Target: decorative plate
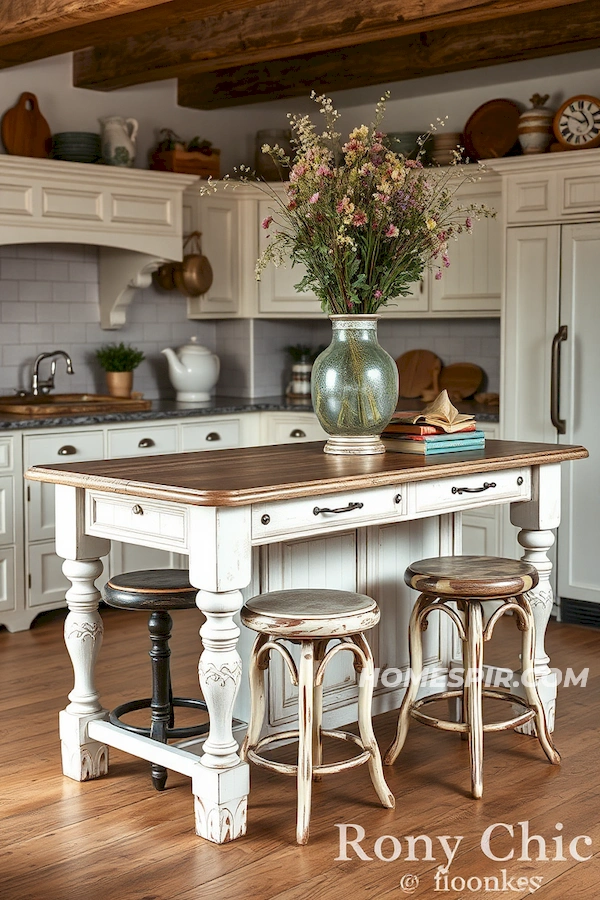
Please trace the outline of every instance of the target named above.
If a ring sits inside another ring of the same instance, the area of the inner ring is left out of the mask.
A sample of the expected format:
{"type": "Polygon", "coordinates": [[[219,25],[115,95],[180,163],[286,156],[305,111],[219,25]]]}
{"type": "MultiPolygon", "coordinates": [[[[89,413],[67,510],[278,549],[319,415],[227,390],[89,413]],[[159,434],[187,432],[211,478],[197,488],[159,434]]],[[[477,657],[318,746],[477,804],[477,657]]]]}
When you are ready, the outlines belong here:
{"type": "Polygon", "coordinates": [[[517,104],[507,99],[495,99],[480,106],[472,113],[464,128],[464,144],[467,155],[471,161],[489,158],[499,158],[508,154],[518,142],[518,125],[521,112],[517,104]]]}

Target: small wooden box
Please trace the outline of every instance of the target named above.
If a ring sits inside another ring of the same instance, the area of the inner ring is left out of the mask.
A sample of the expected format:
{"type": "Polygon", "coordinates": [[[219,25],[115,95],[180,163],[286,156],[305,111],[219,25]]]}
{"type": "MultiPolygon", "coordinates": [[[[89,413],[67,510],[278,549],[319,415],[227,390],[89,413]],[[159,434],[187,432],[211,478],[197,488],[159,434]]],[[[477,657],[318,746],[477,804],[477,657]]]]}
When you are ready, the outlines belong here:
{"type": "Polygon", "coordinates": [[[155,170],[197,175],[203,178],[220,178],[220,150],[212,150],[211,154],[207,154],[197,151],[187,151],[176,149],[178,150],[154,152],[152,156],[151,168],[155,170]]]}

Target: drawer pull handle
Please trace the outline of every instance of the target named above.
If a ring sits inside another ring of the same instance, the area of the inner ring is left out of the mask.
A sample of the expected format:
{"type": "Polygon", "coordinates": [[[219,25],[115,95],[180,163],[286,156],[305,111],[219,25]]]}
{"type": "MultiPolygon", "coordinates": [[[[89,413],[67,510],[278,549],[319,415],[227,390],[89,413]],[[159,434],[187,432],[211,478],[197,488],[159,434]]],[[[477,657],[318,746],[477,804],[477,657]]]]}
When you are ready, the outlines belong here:
{"type": "Polygon", "coordinates": [[[362,502],[350,502],[347,506],[339,508],[323,508],[315,507],[313,510],[313,514],[317,516],[322,513],[332,513],[337,514],[352,511],[356,509],[362,509],[364,505],[362,502]]]}
{"type": "Polygon", "coordinates": [[[519,476],[517,479],[517,485],[520,486],[523,484],[524,480],[522,476],[519,476]]]}
{"type": "Polygon", "coordinates": [[[264,525],[268,525],[270,522],[270,516],[267,514],[263,514],[261,517],[261,523],[264,525]]]}
{"type": "Polygon", "coordinates": [[[466,487],[462,488],[452,487],[452,494],[473,493],[478,493],[497,486],[495,482],[484,482],[483,486],[476,488],[470,488],[466,487]]]}
{"type": "Polygon", "coordinates": [[[292,438],[298,438],[298,439],[307,437],[306,436],[306,434],[302,429],[296,428],[291,431],[290,436],[292,438]]]}
{"type": "Polygon", "coordinates": [[[132,513],[135,515],[143,515],[144,513],[143,509],[139,504],[135,504],[132,508],[132,513]]]}
{"type": "Polygon", "coordinates": [[[206,441],[212,442],[221,440],[221,437],[219,433],[215,432],[210,432],[206,437],[206,441]]]}
{"type": "Polygon", "coordinates": [[[155,441],[150,438],[144,438],[139,441],[138,447],[142,449],[150,448],[155,446],[155,441]]]}
{"type": "Polygon", "coordinates": [[[402,500],[402,496],[399,492],[397,495],[396,493],[394,500],[395,504],[400,504],[402,500]]]}
{"type": "Polygon", "coordinates": [[[71,455],[75,455],[77,452],[76,448],[72,445],[63,445],[58,451],[58,455],[65,456],[71,455]]]}

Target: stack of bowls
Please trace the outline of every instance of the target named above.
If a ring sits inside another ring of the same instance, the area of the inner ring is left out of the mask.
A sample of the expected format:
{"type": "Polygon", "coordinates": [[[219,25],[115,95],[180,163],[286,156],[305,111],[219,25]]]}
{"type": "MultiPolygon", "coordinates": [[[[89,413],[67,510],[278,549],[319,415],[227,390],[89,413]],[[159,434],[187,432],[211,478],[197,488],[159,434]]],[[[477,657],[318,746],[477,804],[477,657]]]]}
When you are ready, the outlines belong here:
{"type": "Polygon", "coordinates": [[[454,160],[454,151],[459,150],[462,157],[462,133],[440,131],[433,134],[433,144],[431,152],[431,157],[433,162],[439,165],[450,165],[454,160]]]}
{"type": "Polygon", "coordinates": [[[100,134],[95,133],[81,132],[64,132],[53,135],[51,156],[55,159],[83,163],[97,163],[102,161],[100,134]]]}

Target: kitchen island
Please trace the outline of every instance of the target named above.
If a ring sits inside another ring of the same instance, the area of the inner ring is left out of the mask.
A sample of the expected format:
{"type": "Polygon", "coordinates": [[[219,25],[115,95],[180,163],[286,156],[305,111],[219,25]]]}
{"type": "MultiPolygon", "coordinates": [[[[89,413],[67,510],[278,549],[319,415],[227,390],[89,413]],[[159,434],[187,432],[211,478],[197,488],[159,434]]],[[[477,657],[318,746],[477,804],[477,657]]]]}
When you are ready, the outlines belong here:
{"type": "MultiPolygon", "coordinates": [[[[344,578],[350,552],[359,547],[360,541],[347,545],[343,558],[338,548],[348,535],[364,536],[365,590],[382,606],[382,620],[396,611],[398,601],[409,610],[410,592],[393,594],[409,561],[420,555],[461,553],[461,515],[464,510],[511,502],[511,520],[519,528],[524,560],[537,566],[541,580],[529,596],[536,620],[535,671],[550,726],[554,718],[556,684],[544,646],[544,633],[552,605],[548,552],[560,519],[560,462],[587,457],[587,450],[578,446],[489,441],[484,450],[440,455],[430,459],[390,451],[381,456],[348,458],[325,455],[322,442],[254,448],[34,466],[26,472],[30,480],[56,484],[57,552],[65,561],[63,569],[72,586],[67,594],[68,612],[64,636],[76,676],[68,707],[59,714],[63,772],[78,781],[99,777],[108,771],[108,745],[188,775],[192,780],[197,834],[220,844],[245,834],[249,781],[247,764],[240,761],[233,731],[234,704],[242,679],[242,663],[237,647],[240,630],[235,620],[246,588],[275,589],[282,581],[286,563],[264,551],[313,539],[321,541],[321,569],[309,558],[305,576],[294,574],[290,586],[314,586],[317,576],[325,588],[330,559],[334,578],[344,578]],[[103,631],[95,584],[112,539],[157,548],[168,548],[189,556],[190,581],[198,590],[197,605],[206,618],[201,628],[200,684],[210,712],[210,730],[201,757],[186,749],[163,745],[109,724],[93,677],[103,631]]],[[[451,639],[439,640],[438,657],[447,675],[454,654],[451,639]]],[[[388,630],[396,642],[406,641],[406,631],[388,630]]],[[[391,661],[401,660],[401,647],[391,661]]]]}

